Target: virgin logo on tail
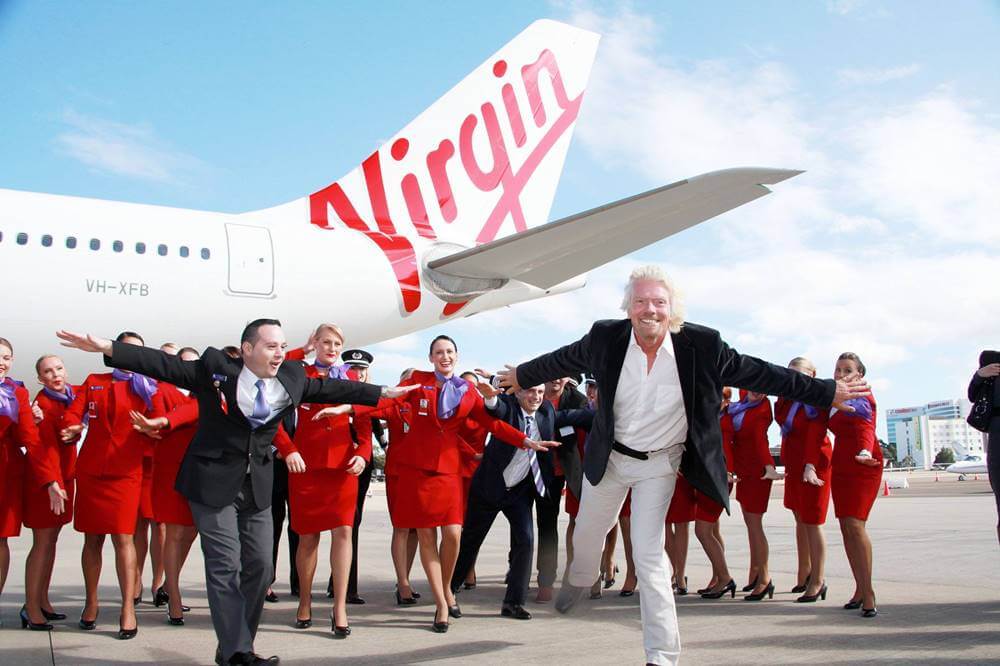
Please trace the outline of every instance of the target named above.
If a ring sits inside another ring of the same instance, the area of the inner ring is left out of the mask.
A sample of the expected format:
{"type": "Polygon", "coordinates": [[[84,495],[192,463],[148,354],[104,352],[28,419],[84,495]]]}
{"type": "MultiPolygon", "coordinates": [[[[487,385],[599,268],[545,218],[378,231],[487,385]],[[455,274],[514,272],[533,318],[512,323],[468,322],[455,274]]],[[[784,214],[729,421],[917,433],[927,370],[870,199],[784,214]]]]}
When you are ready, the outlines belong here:
{"type": "MultiPolygon", "coordinates": [[[[414,312],[421,303],[419,268],[410,235],[399,230],[396,219],[412,225],[415,235],[433,241],[444,235],[479,244],[494,241],[508,217],[516,233],[547,220],[527,219],[522,194],[539,167],[576,122],[583,96],[583,87],[571,98],[554,51],[543,46],[528,63],[509,62],[510,58],[495,58],[491,67],[493,88],[463,89],[461,84],[439,101],[439,105],[464,95],[468,111],[464,117],[453,109],[447,114],[452,125],[444,125],[429,113],[442,111],[434,104],[389,143],[388,159],[383,155],[384,147],[370,155],[355,172],[309,196],[311,223],[323,229],[334,229],[337,219],[344,227],[364,234],[378,246],[394,268],[405,315],[414,312]],[[368,221],[357,210],[366,201],[372,216],[368,221]],[[544,95],[541,83],[546,82],[552,93],[544,95]],[[353,183],[354,198],[348,195],[353,183]],[[414,148],[419,140],[424,149],[414,148]],[[428,133],[436,129],[437,137],[428,133]]],[[[551,188],[541,193],[542,205],[534,206],[531,214],[547,216],[561,163],[554,168],[551,188]]]]}

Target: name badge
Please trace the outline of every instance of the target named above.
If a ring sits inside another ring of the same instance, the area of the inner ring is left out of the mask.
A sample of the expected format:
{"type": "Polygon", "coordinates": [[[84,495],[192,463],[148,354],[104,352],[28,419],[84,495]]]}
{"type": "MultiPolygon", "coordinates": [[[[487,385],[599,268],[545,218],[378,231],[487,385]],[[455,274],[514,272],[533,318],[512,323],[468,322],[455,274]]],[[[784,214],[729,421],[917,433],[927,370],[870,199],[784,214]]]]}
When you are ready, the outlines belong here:
{"type": "Polygon", "coordinates": [[[403,424],[402,429],[404,434],[409,432],[410,428],[409,424],[407,422],[403,422],[403,424]]]}
{"type": "Polygon", "coordinates": [[[574,434],[574,428],[571,426],[564,426],[559,429],[559,436],[568,436],[574,434]]]}
{"type": "Polygon", "coordinates": [[[429,401],[426,399],[420,399],[419,402],[418,415],[423,416],[428,416],[428,411],[429,401]]]}
{"type": "Polygon", "coordinates": [[[90,401],[88,404],[88,412],[87,417],[92,421],[97,419],[96,402],[90,401]]]}

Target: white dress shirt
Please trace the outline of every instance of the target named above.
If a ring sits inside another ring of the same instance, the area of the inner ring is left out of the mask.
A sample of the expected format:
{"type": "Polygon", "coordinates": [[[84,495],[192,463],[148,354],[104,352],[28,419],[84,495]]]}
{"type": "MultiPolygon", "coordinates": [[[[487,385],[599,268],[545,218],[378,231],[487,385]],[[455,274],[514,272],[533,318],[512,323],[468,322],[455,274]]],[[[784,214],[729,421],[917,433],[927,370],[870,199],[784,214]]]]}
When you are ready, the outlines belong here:
{"type": "Polygon", "coordinates": [[[614,399],[615,440],[634,450],[648,452],[683,443],[686,439],[688,425],[672,339],[669,333],[657,351],[652,368],[647,373],[647,356],[636,342],[634,331],[624,360],[614,399]]]}
{"type": "MultiPolygon", "coordinates": [[[[522,448],[518,448],[511,460],[505,468],[503,474],[505,484],[508,489],[512,488],[525,479],[531,472],[530,460],[534,452],[532,449],[522,448]]],[[[536,422],[532,428],[526,428],[527,432],[524,434],[530,439],[537,439],[538,432],[536,422]]],[[[529,414],[521,409],[524,422],[528,423],[529,414]]],[[[529,415],[534,419],[536,414],[529,415]]]]}
{"type": "Polygon", "coordinates": [[[239,409],[248,418],[253,414],[256,397],[258,392],[256,384],[259,378],[264,380],[265,397],[271,412],[263,422],[269,421],[272,416],[286,408],[291,402],[291,398],[280,382],[275,378],[261,378],[257,376],[244,365],[238,377],[237,388],[237,400],[239,409]]]}

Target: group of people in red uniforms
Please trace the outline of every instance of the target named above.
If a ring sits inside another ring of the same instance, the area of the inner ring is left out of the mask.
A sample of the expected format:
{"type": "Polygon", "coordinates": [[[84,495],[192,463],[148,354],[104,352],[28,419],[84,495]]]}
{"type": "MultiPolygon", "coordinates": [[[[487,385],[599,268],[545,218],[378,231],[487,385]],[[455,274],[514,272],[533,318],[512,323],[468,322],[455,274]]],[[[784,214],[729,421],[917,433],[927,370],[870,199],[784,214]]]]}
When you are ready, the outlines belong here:
{"type": "MultiPolygon", "coordinates": [[[[783,504],[795,517],[798,564],[797,581],[791,592],[802,594],[795,600],[803,604],[827,598],[824,570],[826,550],[822,527],[826,520],[831,495],[856,586],[844,609],[860,609],[864,618],[877,616],[872,578],[872,549],[865,525],[881,486],[883,456],[875,434],[876,404],[872,395],[850,400],[840,409],[824,410],[779,397],[773,406],[767,396],[746,391],[734,401],[726,388],[720,414],[724,453],[748,534],[750,555],[746,601],[758,601],[773,597],[775,587],[768,569],[768,544],[763,525],[763,514],[767,511],[773,481],[784,478],[783,504]],[[769,448],[767,432],[773,421],[780,425],[783,475],[778,473],[769,448]],[[832,444],[827,432],[834,434],[836,446],[832,444]]],[[[667,549],[675,570],[675,592],[688,594],[685,572],[688,523],[695,522],[695,533],[712,565],[712,579],[698,593],[705,598],[735,597],[737,585],[726,564],[724,545],[717,526],[723,507],[696,490],[680,476],[668,513],[667,549]]],[[[867,370],[856,353],[842,353],[836,363],[835,380],[850,375],[865,376],[867,370]]],[[[817,369],[807,358],[797,356],[787,367],[814,377],[817,369]]]]}
{"type": "MultiPolygon", "coordinates": [[[[45,355],[34,366],[41,389],[32,399],[24,385],[10,378],[14,345],[0,337],[0,593],[10,568],[8,538],[19,536],[22,524],[32,530],[33,544],[25,565],[26,595],[20,618],[25,629],[50,630],[52,621],[66,618],[51,605],[48,592],[60,529],[71,521],[84,538],[82,561],[86,600],[77,624],[85,631],[96,628],[99,617],[98,587],[104,542],[110,534],[120,592],[119,638],[132,638],[137,630],[135,605],[140,602],[144,536],[154,559],[154,603],[167,606],[167,621],[174,626],[185,623],[179,575],[197,534],[188,501],[174,489],[174,482],[198,420],[198,401],[177,387],[122,370],[88,375],[81,384],[71,385],[59,356],[45,355]]],[[[386,421],[390,438],[385,461],[386,493],[393,530],[391,552],[397,580],[396,604],[409,607],[418,601],[408,576],[417,550],[434,600],[433,630],[443,633],[461,612],[450,584],[458,555],[470,482],[488,441],[545,452],[557,443],[535,441],[486,410],[477,373],[458,374],[458,343],[444,334],[433,339],[429,351],[430,371],[406,369],[400,383],[418,388],[372,407],[300,404],[293,428],[280,428],[273,445],[288,464],[290,524],[299,537],[295,560],[300,583],[295,628],[312,626],[312,590],[322,532],[331,532],[332,622],[339,638],[350,634],[346,602],[360,474],[373,463],[372,422],[386,421]]],[[[823,526],[831,493],[857,586],[847,606],[875,616],[871,544],[864,527],[880,485],[882,455],[875,436],[875,401],[870,397],[856,399],[833,413],[779,398],[773,407],[766,396],[750,393],[722,404],[723,449],[748,532],[751,553],[747,601],[774,595],[763,523],[773,481],[780,478],[768,448],[767,429],[774,420],[781,426],[785,506],[795,514],[799,567],[796,589],[801,603],[825,598],[823,526]]],[[[667,549],[674,567],[676,594],[686,594],[687,527],[690,522],[712,565],[712,579],[698,592],[709,599],[735,594],[736,584],[728,569],[719,521],[723,508],[680,477],[668,512],[667,549]]],[[[346,336],[337,325],[321,323],[306,346],[287,354],[304,362],[307,377],[358,378],[357,371],[340,362],[346,336]]],[[[859,357],[848,353],[838,358],[835,377],[866,373],[859,357]]],[[[805,358],[795,358],[788,367],[815,376],[815,367],[805,358]]],[[[163,346],[188,361],[199,357],[196,349],[163,346]]],[[[573,516],[578,492],[570,482],[565,508],[573,516]]],[[[116,341],[144,345],[138,333],[124,331],[116,341]]],[[[602,577],[614,578],[611,540],[602,577]]],[[[585,455],[586,431],[572,433],[581,456],[585,455]]],[[[622,510],[623,538],[628,542],[628,502],[622,510]]],[[[630,565],[625,585],[634,593],[637,581],[630,565]]],[[[470,570],[465,587],[475,587],[475,572],[470,570]]]]}

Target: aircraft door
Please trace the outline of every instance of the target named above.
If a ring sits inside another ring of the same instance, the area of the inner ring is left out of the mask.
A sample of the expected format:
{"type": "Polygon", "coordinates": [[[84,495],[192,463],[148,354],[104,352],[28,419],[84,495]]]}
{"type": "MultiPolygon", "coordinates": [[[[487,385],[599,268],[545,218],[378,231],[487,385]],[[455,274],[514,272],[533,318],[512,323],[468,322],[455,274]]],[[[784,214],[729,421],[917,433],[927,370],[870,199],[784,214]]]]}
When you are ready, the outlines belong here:
{"type": "Polygon", "coordinates": [[[235,224],[226,224],[229,257],[228,270],[228,287],[230,292],[240,295],[271,296],[274,289],[274,273],[273,246],[269,230],[263,227],[235,224]]]}

